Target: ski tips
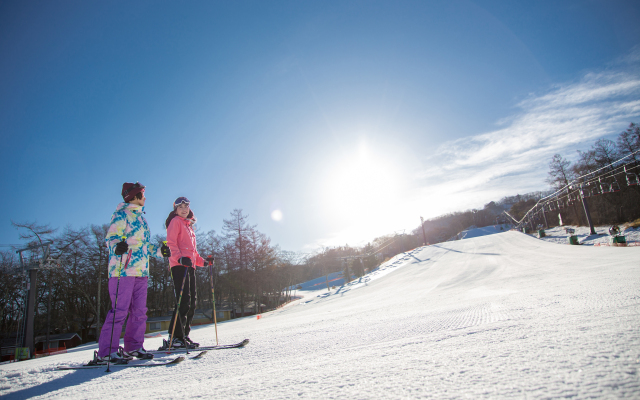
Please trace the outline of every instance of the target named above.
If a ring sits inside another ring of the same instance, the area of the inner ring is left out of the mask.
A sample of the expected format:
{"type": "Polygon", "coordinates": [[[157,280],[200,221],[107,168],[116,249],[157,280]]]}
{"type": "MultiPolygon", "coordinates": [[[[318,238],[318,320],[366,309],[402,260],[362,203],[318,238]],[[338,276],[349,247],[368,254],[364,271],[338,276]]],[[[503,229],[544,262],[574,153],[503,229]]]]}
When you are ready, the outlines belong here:
{"type": "Polygon", "coordinates": [[[203,356],[209,351],[207,350],[203,350],[205,351],[202,351],[195,356],[193,357],[190,358],[192,359],[199,359],[203,356]]]}

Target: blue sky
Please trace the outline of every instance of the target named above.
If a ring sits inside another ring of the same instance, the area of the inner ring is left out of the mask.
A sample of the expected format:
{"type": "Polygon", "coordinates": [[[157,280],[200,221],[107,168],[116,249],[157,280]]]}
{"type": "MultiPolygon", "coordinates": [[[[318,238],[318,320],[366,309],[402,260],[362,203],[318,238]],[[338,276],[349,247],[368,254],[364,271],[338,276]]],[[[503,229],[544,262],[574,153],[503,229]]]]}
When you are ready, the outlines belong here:
{"type": "Polygon", "coordinates": [[[423,218],[479,207],[503,196],[543,189],[549,159],[556,152],[573,158],[576,149],[588,148],[599,137],[615,136],[633,122],[640,122],[640,3],[633,1],[448,1],[135,1],[0,1],[0,184],[4,188],[0,203],[0,244],[20,243],[11,222],[35,221],[60,228],[108,223],[125,181],[139,181],[147,186],[146,214],[153,234],[163,234],[163,222],[175,197],[187,195],[198,218],[200,231],[219,230],[233,208],[242,208],[251,222],[285,250],[312,251],[322,246],[344,244],[359,245],[380,235],[415,228],[423,218]]]}

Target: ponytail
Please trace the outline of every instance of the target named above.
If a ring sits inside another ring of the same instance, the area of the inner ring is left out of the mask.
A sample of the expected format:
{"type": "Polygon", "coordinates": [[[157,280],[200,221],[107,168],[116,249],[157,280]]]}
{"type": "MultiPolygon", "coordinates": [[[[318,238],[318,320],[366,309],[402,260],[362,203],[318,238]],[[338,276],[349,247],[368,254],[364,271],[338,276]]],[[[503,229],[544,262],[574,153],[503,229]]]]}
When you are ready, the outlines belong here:
{"type": "Polygon", "coordinates": [[[172,219],[177,215],[175,211],[176,210],[174,210],[170,212],[165,222],[165,228],[168,229],[168,227],[172,219]]]}

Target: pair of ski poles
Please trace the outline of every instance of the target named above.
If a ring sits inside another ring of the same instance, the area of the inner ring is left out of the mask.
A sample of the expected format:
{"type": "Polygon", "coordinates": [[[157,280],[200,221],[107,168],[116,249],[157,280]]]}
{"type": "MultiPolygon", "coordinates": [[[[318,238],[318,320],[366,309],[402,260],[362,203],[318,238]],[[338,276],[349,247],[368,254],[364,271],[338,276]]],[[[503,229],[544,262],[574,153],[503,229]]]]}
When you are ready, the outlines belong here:
{"type": "MultiPolygon", "coordinates": [[[[168,347],[170,349],[173,344],[175,329],[182,299],[184,288],[185,282],[188,276],[189,267],[185,266],[185,273],[183,277],[182,283],[176,306],[176,309],[172,329],[171,335],[168,347]]],[[[206,258],[209,262],[209,267],[213,308],[214,321],[216,336],[216,345],[218,345],[217,320],[216,316],[215,303],[214,287],[213,274],[213,263],[214,259],[213,255],[206,258]]],[[[185,343],[187,350],[188,354],[188,344],[185,343]]],[[[166,241],[162,242],[166,245],[166,241]]],[[[173,275],[172,278],[173,281],[173,275]]]]}

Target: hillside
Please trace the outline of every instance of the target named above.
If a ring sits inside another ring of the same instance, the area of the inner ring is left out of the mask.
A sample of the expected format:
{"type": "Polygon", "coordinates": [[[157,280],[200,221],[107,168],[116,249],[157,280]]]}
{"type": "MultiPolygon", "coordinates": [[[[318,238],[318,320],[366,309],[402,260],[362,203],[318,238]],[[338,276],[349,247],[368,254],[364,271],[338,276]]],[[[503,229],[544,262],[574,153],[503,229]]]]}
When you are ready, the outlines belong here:
{"type": "MultiPolygon", "coordinates": [[[[252,341],[246,348],[211,352],[201,360],[188,360],[175,366],[144,369],[125,369],[107,374],[103,370],[55,371],[54,366],[90,360],[95,344],[67,354],[0,366],[0,394],[12,398],[87,398],[110,399],[119,394],[137,398],[257,398],[280,399],[357,398],[489,398],[504,397],[529,398],[570,397],[637,398],[640,388],[638,377],[640,297],[640,247],[622,248],[560,245],[539,240],[519,232],[511,231],[419,248],[396,257],[368,275],[334,291],[301,292],[306,297],[288,307],[264,315],[261,319],[251,317],[218,324],[220,343],[232,343],[248,337],[252,341]]],[[[214,326],[196,327],[190,336],[204,344],[215,344],[214,326]]],[[[146,348],[158,347],[160,338],[146,340],[146,348]]]]}

